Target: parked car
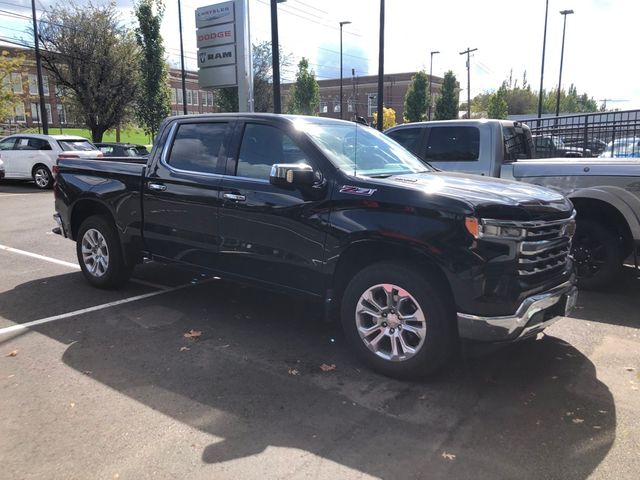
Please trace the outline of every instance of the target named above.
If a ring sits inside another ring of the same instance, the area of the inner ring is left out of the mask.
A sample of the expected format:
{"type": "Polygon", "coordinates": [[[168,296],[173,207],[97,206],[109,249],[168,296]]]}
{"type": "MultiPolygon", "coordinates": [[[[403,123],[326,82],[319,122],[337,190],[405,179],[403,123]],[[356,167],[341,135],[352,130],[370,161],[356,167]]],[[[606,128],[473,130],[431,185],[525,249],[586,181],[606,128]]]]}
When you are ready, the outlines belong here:
{"type": "Polygon", "coordinates": [[[606,148],[600,157],[605,158],[640,158],[640,137],[624,137],[608,143],[606,148]]]}
{"type": "Polygon", "coordinates": [[[640,181],[640,160],[622,159],[615,162],[595,158],[585,159],[559,158],[555,159],[533,159],[531,133],[527,126],[514,121],[488,120],[455,120],[407,124],[391,128],[385,132],[399,143],[411,149],[420,157],[436,167],[444,170],[471,173],[520,181],[552,188],[567,195],[577,209],[577,231],[572,246],[572,253],[576,261],[580,287],[595,289],[608,286],[621,270],[624,260],[635,251],[640,253],[640,191],[637,186],[640,181]]]}
{"type": "Polygon", "coordinates": [[[584,137],[563,137],[562,140],[565,145],[569,147],[586,149],[590,151],[592,156],[599,156],[606,148],[608,144],[604,141],[599,139],[593,138],[589,138],[585,141],[584,137]]]}
{"type": "Polygon", "coordinates": [[[535,135],[533,138],[535,149],[535,158],[542,158],[569,157],[590,157],[592,152],[581,147],[574,147],[566,145],[560,137],[554,136],[541,136],[535,135]]]}
{"type": "Polygon", "coordinates": [[[148,157],[149,153],[146,146],[142,145],[123,143],[95,143],[96,147],[98,147],[105,157],[148,157]]]}
{"type": "Polygon", "coordinates": [[[38,188],[43,189],[51,188],[53,182],[52,169],[60,155],[70,158],[93,158],[102,156],[101,152],[90,142],[85,138],[76,136],[62,135],[16,134],[7,137],[0,141],[0,157],[5,163],[5,179],[32,179],[38,188]]]}
{"type": "Polygon", "coordinates": [[[76,241],[77,258],[87,282],[104,289],[122,284],[143,258],[174,262],[231,279],[315,299],[328,316],[339,315],[348,341],[365,362],[384,374],[402,377],[432,373],[447,361],[459,337],[479,341],[513,341],[533,336],[571,309],[577,294],[569,249],[574,226],[574,208],[562,194],[537,186],[479,176],[439,172],[376,130],[356,123],[327,118],[258,114],[221,114],[171,117],[163,123],[147,164],[60,159],[55,182],[56,232],[76,241]]]}

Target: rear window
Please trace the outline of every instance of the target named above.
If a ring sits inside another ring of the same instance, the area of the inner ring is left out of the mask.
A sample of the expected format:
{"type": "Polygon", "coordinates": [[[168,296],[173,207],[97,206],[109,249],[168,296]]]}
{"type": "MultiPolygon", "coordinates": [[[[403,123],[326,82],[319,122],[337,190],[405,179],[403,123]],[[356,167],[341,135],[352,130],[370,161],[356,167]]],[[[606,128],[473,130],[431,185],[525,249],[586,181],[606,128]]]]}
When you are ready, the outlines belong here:
{"type": "Polygon", "coordinates": [[[172,167],[184,171],[208,173],[216,173],[219,153],[224,141],[227,127],[226,123],[218,122],[206,123],[180,124],[168,157],[168,164],[172,167]]]}
{"type": "Polygon", "coordinates": [[[517,129],[511,126],[512,127],[503,127],[504,157],[506,161],[516,161],[519,159],[532,159],[533,144],[529,141],[525,130],[521,128],[517,129]]]}
{"type": "Polygon", "coordinates": [[[423,129],[421,128],[401,128],[394,131],[388,133],[388,136],[407,149],[415,154],[419,154],[420,140],[423,129]]]}
{"type": "Polygon", "coordinates": [[[147,155],[149,154],[149,152],[145,146],[136,146],[135,148],[136,154],[140,156],[147,155]]]}
{"type": "Polygon", "coordinates": [[[426,161],[473,161],[478,160],[479,155],[480,137],[479,129],[477,127],[457,126],[449,127],[431,127],[425,157],[426,161]]]}
{"type": "Polygon", "coordinates": [[[58,143],[62,150],[67,151],[92,151],[99,150],[87,140],[69,139],[59,139],[58,143]]]}

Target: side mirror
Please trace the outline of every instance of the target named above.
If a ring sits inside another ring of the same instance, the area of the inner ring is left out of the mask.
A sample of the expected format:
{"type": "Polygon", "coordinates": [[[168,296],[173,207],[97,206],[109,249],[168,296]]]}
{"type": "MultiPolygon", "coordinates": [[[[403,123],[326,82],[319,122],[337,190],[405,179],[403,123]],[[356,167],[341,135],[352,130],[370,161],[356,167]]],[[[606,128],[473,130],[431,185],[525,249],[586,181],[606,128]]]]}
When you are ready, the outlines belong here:
{"type": "Polygon", "coordinates": [[[269,180],[272,185],[278,186],[301,187],[312,186],[314,183],[314,175],[313,168],[307,164],[303,163],[298,163],[296,164],[274,164],[271,169],[269,180]]]}

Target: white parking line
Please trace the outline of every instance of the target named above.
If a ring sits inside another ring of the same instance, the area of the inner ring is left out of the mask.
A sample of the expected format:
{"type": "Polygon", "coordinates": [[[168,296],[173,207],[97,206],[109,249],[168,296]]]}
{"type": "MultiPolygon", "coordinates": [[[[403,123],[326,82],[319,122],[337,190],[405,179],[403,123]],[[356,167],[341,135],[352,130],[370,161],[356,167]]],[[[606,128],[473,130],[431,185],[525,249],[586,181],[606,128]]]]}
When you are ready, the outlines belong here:
{"type": "MultiPolygon", "coordinates": [[[[46,261],[78,270],[80,270],[80,266],[74,263],[68,262],[53,258],[18,249],[0,244],[0,250],[8,251],[9,252],[19,254],[46,261]]],[[[170,287],[134,278],[130,280],[130,281],[135,283],[162,290],[166,290],[170,287]]]]}
{"type": "Polygon", "coordinates": [[[4,197],[21,196],[28,195],[32,195],[32,193],[16,193],[8,194],[0,193],[0,198],[4,197]]]}
{"type": "MultiPolygon", "coordinates": [[[[14,332],[38,325],[52,322],[97,311],[124,304],[183,289],[195,285],[191,283],[170,288],[123,299],[91,307],[53,316],[47,317],[22,324],[18,324],[0,329],[0,335],[14,332]]],[[[212,280],[206,280],[197,284],[202,284],[212,280]]]]}

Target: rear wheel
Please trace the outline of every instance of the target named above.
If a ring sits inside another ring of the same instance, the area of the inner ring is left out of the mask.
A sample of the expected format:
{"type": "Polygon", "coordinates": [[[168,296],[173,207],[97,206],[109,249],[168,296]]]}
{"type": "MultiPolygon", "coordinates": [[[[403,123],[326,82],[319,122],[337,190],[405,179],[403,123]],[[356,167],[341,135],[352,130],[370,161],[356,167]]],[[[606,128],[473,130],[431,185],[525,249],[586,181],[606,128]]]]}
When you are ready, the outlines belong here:
{"type": "Polygon", "coordinates": [[[453,351],[455,337],[451,312],[444,299],[448,297],[433,286],[430,280],[410,267],[402,264],[383,262],[360,271],[351,281],[344,292],[341,311],[341,322],[347,338],[362,360],[378,372],[392,377],[405,378],[425,376],[436,371],[444,365],[453,351]]]}
{"type": "Polygon", "coordinates": [[[112,222],[101,216],[91,216],[82,223],[78,232],[76,243],[77,257],[83,273],[89,283],[100,288],[112,288],[120,286],[126,282],[132,273],[132,267],[125,264],[116,229],[112,222]]]}
{"type": "Polygon", "coordinates": [[[576,266],[579,287],[585,289],[600,289],[610,284],[621,270],[624,256],[621,242],[616,233],[610,229],[592,220],[578,220],[576,228],[576,232],[572,244],[572,253],[576,266]]]}
{"type": "Polygon", "coordinates": [[[48,167],[41,164],[37,164],[33,169],[32,173],[32,177],[34,181],[36,186],[40,189],[48,189],[52,187],[53,181],[53,177],[48,167]]]}

